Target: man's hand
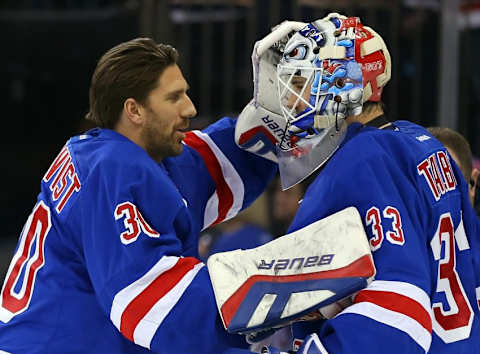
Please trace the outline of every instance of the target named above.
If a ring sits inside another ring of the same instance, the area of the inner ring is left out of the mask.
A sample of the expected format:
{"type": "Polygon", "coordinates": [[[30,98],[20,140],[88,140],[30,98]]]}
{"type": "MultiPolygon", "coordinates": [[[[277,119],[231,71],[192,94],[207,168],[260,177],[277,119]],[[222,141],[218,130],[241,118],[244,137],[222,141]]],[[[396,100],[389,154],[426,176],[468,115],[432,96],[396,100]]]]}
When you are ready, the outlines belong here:
{"type": "Polygon", "coordinates": [[[298,321],[314,321],[322,319],[330,319],[334,317],[346,308],[353,304],[352,295],[333,303],[318,309],[301,317],[298,321]]]}

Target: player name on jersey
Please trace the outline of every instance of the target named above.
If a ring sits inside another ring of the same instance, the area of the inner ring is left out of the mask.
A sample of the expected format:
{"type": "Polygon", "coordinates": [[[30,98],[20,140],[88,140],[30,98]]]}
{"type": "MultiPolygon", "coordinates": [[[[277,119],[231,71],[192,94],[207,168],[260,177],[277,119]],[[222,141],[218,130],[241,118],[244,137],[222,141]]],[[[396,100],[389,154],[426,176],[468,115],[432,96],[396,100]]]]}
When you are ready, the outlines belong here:
{"type": "Polygon", "coordinates": [[[80,191],[81,184],[77,174],[69,151],[66,145],[65,145],[53,162],[43,179],[44,183],[49,183],[55,175],[55,177],[49,187],[52,193],[51,196],[54,202],[58,201],[55,208],[59,215],[74,192],[80,191]]]}
{"type": "Polygon", "coordinates": [[[417,172],[421,175],[423,175],[436,201],[438,201],[442,195],[456,188],[457,184],[450,162],[448,155],[443,151],[439,151],[432,154],[417,165],[417,172]]]}

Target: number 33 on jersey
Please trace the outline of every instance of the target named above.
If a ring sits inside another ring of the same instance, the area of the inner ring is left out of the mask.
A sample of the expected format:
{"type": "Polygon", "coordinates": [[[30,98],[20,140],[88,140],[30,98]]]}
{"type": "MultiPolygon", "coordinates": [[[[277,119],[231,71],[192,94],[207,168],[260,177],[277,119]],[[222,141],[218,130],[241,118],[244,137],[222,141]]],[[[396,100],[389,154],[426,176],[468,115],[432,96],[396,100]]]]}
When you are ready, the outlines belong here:
{"type": "MultiPolygon", "coordinates": [[[[452,216],[448,212],[441,215],[436,232],[431,240],[430,244],[434,259],[437,263],[437,272],[436,293],[433,298],[432,305],[432,328],[439,337],[446,343],[450,343],[470,337],[474,313],[456,269],[456,261],[457,253],[470,249],[462,220],[455,231],[452,216]]],[[[373,206],[366,212],[365,221],[366,225],[371,227],[371,231],[374,236],[369,240],[372,251],[376,251],[382,246],[384,239],[392,244],[401,246],[405,244],[400,213],[395,207],[389,206],[380,211],[377,207],[373,206]],[[391,220],[391,231],[384,231],[382,218],[391,220]]],[[[480,292],[477,288],[477,297],[480,292]]],[[[478,305],[480,306],[480,299],[478,305]]]]}

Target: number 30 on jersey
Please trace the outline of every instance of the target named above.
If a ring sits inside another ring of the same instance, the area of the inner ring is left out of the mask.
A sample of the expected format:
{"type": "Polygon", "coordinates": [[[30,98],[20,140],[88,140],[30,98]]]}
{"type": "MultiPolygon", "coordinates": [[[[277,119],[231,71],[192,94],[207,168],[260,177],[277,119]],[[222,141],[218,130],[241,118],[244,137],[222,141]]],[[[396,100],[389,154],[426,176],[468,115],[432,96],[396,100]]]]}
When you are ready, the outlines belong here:
{"type": "Polygon", "coordinates": [[[51,227],[51,215],[49,207],[41,200],[35,207],[32,213],[29,217],[24,227],[16,253],[13,257],[3,285],[0,301],[0,320],[4,322],[8,322],[16,315],[25,311],[28,307],[33,294],[33,290],[37,273],[43,266],[45,262],[44,255],[44,246],[46,238],[51,227]]]}

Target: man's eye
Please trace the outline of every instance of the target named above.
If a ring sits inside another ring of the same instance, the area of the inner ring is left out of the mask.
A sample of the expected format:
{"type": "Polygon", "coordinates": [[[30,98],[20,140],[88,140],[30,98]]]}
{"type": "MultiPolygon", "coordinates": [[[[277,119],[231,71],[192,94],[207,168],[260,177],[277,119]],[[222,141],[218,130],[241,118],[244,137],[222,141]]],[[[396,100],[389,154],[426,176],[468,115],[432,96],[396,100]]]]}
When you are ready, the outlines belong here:
{"type": "Polygon", "coordinates": [[[307,48],[305,46],[301,45],[302,46],[298,46],[288,53],[287,52],[286,58],[289,60],[293,59],[294,60],[301,60],[305,58],[307,52],[307,48]]]}
{"type": "Polygon", "coordinates": [[[291,81],[291,84],[295,91],[300,92],[305,85],[306,81],[307,81],[306,78],[299,76],[294,76],[291,81]]]}
{"type": "Polygon", "coordinates": [[[169,99],[173,102],[175,102],[179,100],[181,96],[180,94],[177,94],[169,96],[169,99]]]}

